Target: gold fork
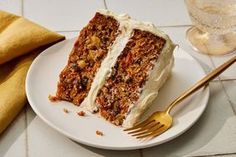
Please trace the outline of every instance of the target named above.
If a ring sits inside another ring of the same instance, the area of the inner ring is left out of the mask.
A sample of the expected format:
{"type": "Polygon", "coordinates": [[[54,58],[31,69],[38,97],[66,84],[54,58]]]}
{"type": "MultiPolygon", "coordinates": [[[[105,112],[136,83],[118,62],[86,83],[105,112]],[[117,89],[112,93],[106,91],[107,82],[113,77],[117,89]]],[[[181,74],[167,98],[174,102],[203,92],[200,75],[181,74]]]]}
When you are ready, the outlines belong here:
{"type": "Polygon", "coordinates": [[[126,129],[124,129],[124,131],[128,131],[128,134],[130,134],[135,137],[139,139],[148,138],[150,139],[159,135],[163,133],[167,130],[172,126],[172,118],[170,114],[171,109],[187,97],[189,96],[201,88],[206,85],[208,85],[209,82],[220,74],[230,66],[236,61],[236,56],[234,56],[226,62],[221,65],[215,69],[195,84],[190,88],[184,92],[178,97],[163,111],[158,111],[154,113],[148,118],[142,122],[130,128],[126,129]]]}

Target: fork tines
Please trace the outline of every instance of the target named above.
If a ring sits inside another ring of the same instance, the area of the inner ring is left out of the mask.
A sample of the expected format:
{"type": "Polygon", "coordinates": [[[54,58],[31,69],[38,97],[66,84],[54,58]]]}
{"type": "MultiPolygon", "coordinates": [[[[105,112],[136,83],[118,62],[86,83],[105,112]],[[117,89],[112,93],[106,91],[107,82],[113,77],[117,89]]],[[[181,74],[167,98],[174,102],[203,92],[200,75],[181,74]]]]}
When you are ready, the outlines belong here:
{"type": "Polygon", "coordinates": [[[128,131],[128,134],[130,134],[135,137],[139,139],[146,138],[152,138],[162,133],[166,130],[164,126],[164,125],[159,122],[155,120],[152,120],[148,119],[138,124],[133,127],[126,129],[124,129],[124,131],[128,131]]]}

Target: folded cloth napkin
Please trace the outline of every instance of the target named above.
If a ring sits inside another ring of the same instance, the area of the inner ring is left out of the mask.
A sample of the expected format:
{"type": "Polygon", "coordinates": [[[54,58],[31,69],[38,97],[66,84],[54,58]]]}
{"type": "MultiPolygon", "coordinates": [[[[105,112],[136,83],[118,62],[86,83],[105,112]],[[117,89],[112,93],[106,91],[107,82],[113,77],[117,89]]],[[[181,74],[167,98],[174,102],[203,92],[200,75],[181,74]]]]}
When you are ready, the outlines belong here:
{"type": "Polygon", "coordinates": [[[22,17],[18,16],[2,11],[0,11],[0,134],[5,129],[16,116],[22,108],[26,103],[25,84],[25,79],[27,71],[35,56],[48,46],[53,44],[64,39],[64,36],[58,34],[54,32],[48,30],[22,17]]]}

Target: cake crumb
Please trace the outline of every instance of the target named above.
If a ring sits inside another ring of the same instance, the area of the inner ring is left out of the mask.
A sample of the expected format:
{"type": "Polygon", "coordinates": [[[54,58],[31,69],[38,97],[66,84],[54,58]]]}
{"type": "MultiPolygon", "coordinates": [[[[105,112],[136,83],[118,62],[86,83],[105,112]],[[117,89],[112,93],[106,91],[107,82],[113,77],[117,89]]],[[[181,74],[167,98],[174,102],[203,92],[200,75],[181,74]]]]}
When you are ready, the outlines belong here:
{"type": "Polygon", "coordinates": [[[63,108],[63,112],[68,113],[69,113],[69,110],[65,108],[63,108]]]}
{"type": "Polygon", "coordinates": [[[104,135],[103,132],[102,132],[98,130],[96,132],[97,135],[102,136],[104,135]]]}
{"type": "Polygon", "coordinates": [[[49,94],[48,99],[52,102],[58,101],[58,98],[55,96],[50,95],[49,94]]]}
{"type": "Polygon", "coordinates": [[[85,112],[83,111],[81,111],[76,113],[80,116],[85,116],[85,112]]]}

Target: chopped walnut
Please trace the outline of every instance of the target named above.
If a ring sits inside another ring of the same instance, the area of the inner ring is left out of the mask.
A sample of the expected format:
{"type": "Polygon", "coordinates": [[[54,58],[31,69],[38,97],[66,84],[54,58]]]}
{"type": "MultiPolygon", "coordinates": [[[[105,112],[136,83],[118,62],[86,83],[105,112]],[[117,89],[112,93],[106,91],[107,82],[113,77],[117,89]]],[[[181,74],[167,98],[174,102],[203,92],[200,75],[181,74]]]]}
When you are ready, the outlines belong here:
{"type": "Polygon", "coordinates": [[[104,135],[103,132],[102,132],[98,130],[96,132],[97,135],[102,136],[104,135]]]}
{"type": "Polygon", "coordinates": [[[65,108],[63,108],[63,112],[68,113],[69,113],[69,110],[65,108]]]}
{"type": "Polygon", "coordinates": [[[77,62],[78,66],[80,69],[84,69],[86,65],[86,62],[83,60],[78,60],[77,62]]]}
{"type": "Polygon", "coordinates": [[[83,111],[81,111],[76,113],[80,116],[85,116],[85,112],[83,111]]]}
{"type": "Polygon", "coordinates": [[[91,40],[92,44],[93,44],[97,47],[100,46],[101,41],[100,40],[99,38],[95,36],[91,36],[91,40]]]}

